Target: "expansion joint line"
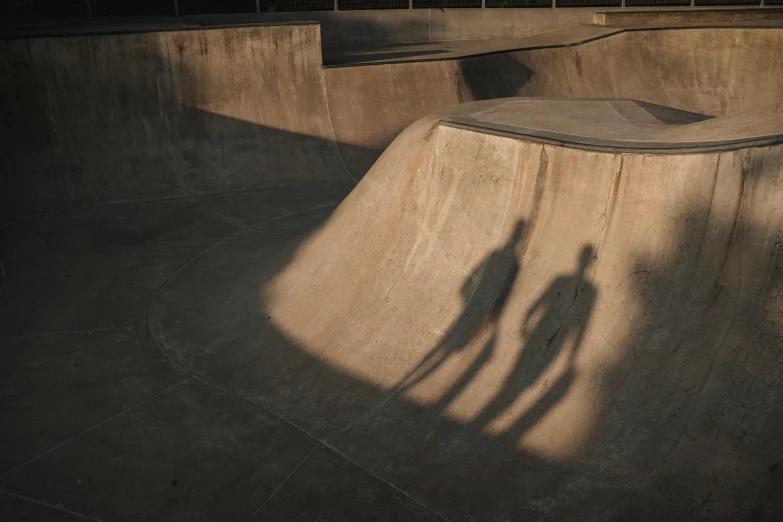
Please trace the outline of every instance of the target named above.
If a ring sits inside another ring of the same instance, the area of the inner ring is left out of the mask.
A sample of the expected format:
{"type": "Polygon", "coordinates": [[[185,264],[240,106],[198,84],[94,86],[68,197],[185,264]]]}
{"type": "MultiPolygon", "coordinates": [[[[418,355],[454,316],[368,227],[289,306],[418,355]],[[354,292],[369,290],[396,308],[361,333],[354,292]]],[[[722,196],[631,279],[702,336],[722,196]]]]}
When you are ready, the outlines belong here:
{"type": "Polygon", "coordinates": [[[4,478],[33,462],[49,454],[82,436],[119,417],[130,411],[135,409],[160,396],[193,379],[189,377],[174,385],[118,413],[64,441],[48,450],[31,459],[0,475],[0,479],[4,478]]]}
{"type": "Polygon", "coordinates": [[[63,512],[68,513],[82,519],[98,522],[104,522],[103,520],[88,516],[65,508],[61,506],[54,505],[4,490],[0,490],[0,494],[6,495],[12,497],[29,502],[40,505],[63,512]]]}
{"type": "MultiPolygon", "coordinates": [[[[269,407],[236,392],[224,388],[197,375],[174,359],[163,347],[153,330],[153,313],[156,302],[165,289],[178,274],[198,258],[244,231],[253,231],[243,227],[204,249],[178,268],[162,286],[151,302],[148,317],[148,327],[153,340],[160,351],[171,363],[175,367],[187,374],[188,378],[183,383],[191,380],[200,382],[220,392],[246,401],[262,409],[281,421],[299,431],[314,441],[315,445],[312,449],[287,476],[264,503],[248,518],[249,522],[260,513],[263,509],[296,472],[319,447],[324,447],[362,471],[411,500],[442,520],[448,522],[447,518],[397,486],[379,476],[350,458],[328,442],[329,438],[343,431],[356,422],[361,416],[342,428],[324,438],[318,437],[269,407]]],[[[335,204],[327,204],[314,207],[290,214],[269,219],[257,225],[331,206],[335,204]]],[[[493,245],[495,249],[504,222],[511,198],[511,191],[493,245]]],[[[486,266],[486,262],[482,269],[482,274],[486,266]]]]}

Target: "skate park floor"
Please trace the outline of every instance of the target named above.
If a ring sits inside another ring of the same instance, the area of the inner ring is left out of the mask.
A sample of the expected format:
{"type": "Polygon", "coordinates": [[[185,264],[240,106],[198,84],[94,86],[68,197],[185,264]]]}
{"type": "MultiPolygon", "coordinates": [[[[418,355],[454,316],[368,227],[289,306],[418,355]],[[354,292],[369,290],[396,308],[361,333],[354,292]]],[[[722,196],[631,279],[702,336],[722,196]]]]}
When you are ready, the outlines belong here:
{"type": "MultiPolygon", "coordinates": [[[[462,507],[483,497],[497,501],[497,513],[514,513],[526,496],[548,499],[532,507],[570,520],[629,520],[616,508],[633,497],[633,490],[618,496],[617,485],[586,486],[592,475],[566,460],[550,459],[545,452],[510,450],[501,436],[470,429],[469,423],[404,398],[393,406],[416,425],[395,426],[393,414],[378,424],[399,446],[420,444],[404,470],[368,465],[348,453],[366,450],[368,463],[400,457],[374,438],[327,428],[331,426],[363,426],[363,416],[346,424],[339,409],[357,407],[339,393],[375,400],[393,389],[353,374],[349,368],[307,352],[273,326],[287,321],[258,304],[258,287],[286,270],[311,238],[332,223],[342,202],[358,188],[347,179],[72,208],[20,218],[0,226],[0,420],[0,521],[130,520],[233,521],[389,520],[532,520],[533,508],[516,517],[499,518],[479,499],[472,511],[462,507]],[[585,491],[596,495],[593,511],[557,511],[557,499],[577,497],[585,491]],[[290,415],[271,398],[277,393],[320,420],[311,426],[290,415]],[[519,485],[482,463],[499,460],[510,468],[533,470],[519,485]],[[450,447],[479,448],[462,462],[437,462],[430,455],[449,455],[450,447]],[[231,353],[257,344],[271,353],[260,361],[243,360],[231,353]],[[335,389],[335,404],[307,394],[308,387],[335,389]],[[442,469],[457,469],[458,476],[447,478],[442,469]],[[574,471],[574,480],[558,482],[559,478],[574,471]]],[[[736,144],[731,133],[708,133],[713,117],[629,100],[574,101],[563,111],[556,100],[514,100],[438,117],[451,133],[469,132],[547,144],[563,145],[593,155],[605,149],[667,149],[677,153],[688,143],[692,159],[711,148],[780,146],[779,112],[736,121],[744,133],[736,144]]],[[[352,47],[323,50],[324,67],[436,60],[580,43],[626,30],[612,27],[579,26],[521,39],[352,47]]],[[[783,485],[783,456],[777,440],[763,440],[765,482],[714,479],[713,490],[702,492],[683,475],[671,480],[668,499],[686,485],[696,491],[687,504],[711,505],[716,491],[741,499],[730,509],[715,501],[711,512],[717,520],[777,520],[783,513],[771,500],[775,485],[783,485]]],[[[590,292],[585,271],[594,260],[588,243],[551,287],[558,296],[581,284],[590,292]]],[[[767,356],[769,402],[752,396],[764,414],[774,418],[780,353],[767,356]]],[[[775,21],[704,25],[711,27],[781,27],[775,21]]],[[[663,455],[652,455],[664,463],[679,440],[689,438],[683,430],[663,455]]],[[[643,430],[629,422],[621,427],[628,440],[643,430]]],[[[306,285],[312,269],[301,271],[297,284],[306,285]]],[[[442,161],[463,157],[456,145],[442,161]]],[[[298,289],[315,303],[321,295],[298,289]]],[[[642,468],[628,483],[648,477],[642,468]]],[[[665,504],[650,493],[647,505],[665,504]]],[[[722,263],[730,269],[734,258],[727,254],[722,263]]],[[[735,442],[740,446],[746,433],[737,431],[735,442]]],[[[391,333],[378,329],[379,343],[391,333]]],[[[511,239],[493,253],[513,247],[511,239]]],[[[377,239],[367,234],[368,251],[377,239]]],[[[471,159],[481,161],[483,147],[471,159]]]]}
{"type": "Polygon", "coordinates": [[[2,228],[3,245],[13,246],[13,252],[3,249],[2,316],[3,447],[15,450],[3,453],[1,520],[247,520],[263,507],[256,520],[314,520],[320,517],[372,519],[384,512],[388,520],[432,518],[430,513],[402,494],[323,447],[297,429],[245,399],[221,391],[173,366],[158,346],[149,324],[151,305],[170,279],[193,258],[242,231],[257,240],[262,251],[318,225],[353,186],[337,184],[295,190],[275,189],[153,202],[120,204],[74,213],[64,212],[24,221],[2,228]],[[288,488],[279,488],[293,468],[290,463],[314,451],[313,469],[301,469],[287,480],[288,488]],[[266,502],[275,490],[278,501],[266,502]],[[330,516],[330,505],[342,507],[330,516]],[[85,513],[104,513],[91,519],[85,513]]]}

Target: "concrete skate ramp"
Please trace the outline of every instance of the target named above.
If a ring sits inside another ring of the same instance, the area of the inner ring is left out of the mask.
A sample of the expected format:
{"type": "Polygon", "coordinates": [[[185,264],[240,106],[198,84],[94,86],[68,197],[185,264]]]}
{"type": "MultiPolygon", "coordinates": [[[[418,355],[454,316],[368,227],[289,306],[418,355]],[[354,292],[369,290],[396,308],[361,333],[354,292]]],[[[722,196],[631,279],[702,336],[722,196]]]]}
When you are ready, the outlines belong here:
{"type": "MultiPolygon", "coordinates": [[[[330,218],[306,239],[283,249],[257,251],[252,233],[224,243],[191,263],[174,278],[152,308],[153,329],[169,355],[196,376],[265,406],[446,520],[775,520],[783,511],[777,486],[782,483],[783,324],[781,238],[783,231],[783,149],[780,120],[758,134],[746,128],[763,109],[736,124],[732,116],[708,119],[626,101],[571,102],[606,130],[606,107],[615,107],[644,120],[643,109],[673,134],[708,124],[728,137],[748,135],[725,151],[609,152],[577,140],[563,126],[566,103],[546,123],[535,100],[501,100],[462,105],[423,118],[402,133],[330,218]],[[559,144],[540,136],[446,123],[510,108],[519,121],[527,105],[547,132],[559,132],[559,144]],[[753,140],[761,133],[771,139],[764,146],[753,140]]],[[[661,129],[648,129],[658,141],[661,129]]]]}
{"type": "Polygon", "coordinates": [[[623,31],[619,28],[608,36],[604,27],[580,26],[535,36],[518,44],[531,49],[449,60],[327,68],[325,75],[333,126],[338,143],[351,143],[352,149],[340,149],[354,176],[361,177],[391,141],[409,124],[435,110],[465,102],[514,96],[573,98],[627,98],[712,116],[731,114],[783,101],[783,30],[777,28],[715,27],[623,31]],[[573,38],[580,34],[582,43],[573,38]]]}
{"type": "MultiPolygon", "coordinates": [[[[627,31],[596,26],[576,26],[517,40],[522,50],[445,60],[331,68],[322,68],[319,27],[311,22],[281,25],[112,34],[71,35],[53,38],[8,39],[0,41],[0,110],[4,119],[0,131],[0,223],[38,213],[115,202],[167,198],[295,184],[351,183],[365,174],[389,144],[404,128],[433,111],[470,101],[517,96],[576,98],[627,98],[711,116],[727,115],[783,101],[783,30],[772,28],[701,28],[627,31]]],[[[490,44],[485,41],[478,47],[485,52],[490,44]]]]}

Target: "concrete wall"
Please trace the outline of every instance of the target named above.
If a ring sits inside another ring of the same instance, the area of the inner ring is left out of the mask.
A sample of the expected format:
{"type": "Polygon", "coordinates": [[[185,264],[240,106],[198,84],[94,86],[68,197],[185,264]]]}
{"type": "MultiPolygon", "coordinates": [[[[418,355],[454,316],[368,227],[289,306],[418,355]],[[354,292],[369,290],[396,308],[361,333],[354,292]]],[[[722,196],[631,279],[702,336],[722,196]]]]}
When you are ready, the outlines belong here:
{"type": "Polygon", "coordinates": [[[570,25],[591,23],[596,8],[571,9],[428,9],[380,11],[354,11],[291,13],[268,13],[259,15],[263,21],[316,19],[322,26],[323,46],[335,46],[386,43],[522,37],[570,25]]]}
{"type": "Polygon", "coordinates": [[[231,14],[219,15],[197,15],[140,19],[91,19],[89,25],[83,20],[69,24],[65,21],[58,21],[51,24],[39,24],[33,27],[0,29],[0,33],[33,34],[69,33],[82,34],[94,32],[140,30],[161,31],[204,26],[312,21],[321,24],[322,46],[363,45],[367,44],[522,37],[571,25],[596,23],[610,25],[672,23],[686,23],[696,21],[736,21],[781,19],[783,12],[780,8],[752,6],[706,8],[674,7],[621,8],[453,9],[374,10],[231,14]]]}
{"type": "MultiPolygon", "coordinates": [[[[15,216],[84,205],[244,189],[283,183],[310,183],[364,175],[387,145],[408,125],[435,110],[467,101],[522,95],[565,97],[627,97],[711,115],[728,114],[781,100],[783,32],[776,29],[698,29],[625,33],[577,46],[505,53],[456,60],[322,69],[318,24],[301,24],[205,30],[4,40],[0,44],[0,203],[0,224],[15,216]]],[[[450,36],[465,36],[453,21],[450,36]]],[[[512,18],[504,30],[518,30],[512,18]]]]}
{"type": "Polygon", "coordinates": [[[705,28],[699,29],[633,31],[571,47],[518,52],[512,54],[513,58],[532,71],[530,79],[518,92],[523,96],[586,97],[617,97],[638,99],[679,109],[715,116],[737,113],[762,106],[783,101],[783,92],[779,87],[783,82],[783,31],[773,28],[705,28]]]}
{"type": "MultiPolygon", "coordinates": [[[[314,182],[348,175],[334,139],[321,60],[319,26],[309,21],[280,25],[284,21],[318,18],[325,32],[323,41],[334,44],[441,39],[518,36],[588,19],[593,10],[422,10],[260,14],[263,21],[277,21],[278,25],[184,30],[188,24],[217,24],[228,20],[223,17],[128,22],[85,26],[28,28],[15,33],[45,34],[92,31],[96,34],[0,40],[0,112],[3,116],[0,141],[0,224],[14,217],[45,211],[109,202],[180,196],[197,193],[253,188],[274,183],[314,182]]],[[[457,97],[442,101],[427,95],[435,83],[449,79],[421,76],[424,81],[395,84],[396,95],[359,90],[359,83],[345,84],[336,98],[341,129],[354,129],[341,135],[339,149],[355,176],[363,175],[388,141],[410,122],[437,108],[459,102],[457,97]],[[351,115],[345,112],[345,100],[370,96],[360,107],[375,104],[378,109],[351,115]],[[394,102],[402,96],[411,102],[395,116],[394,102]]]]}
{"type": "Polygon", "coordinates": [[[592,23],[595,8],[559,9],[437,9],[338,11],[213,15],[199,15],[138,20],[128,19],[116,19],[92,20],[88,25],[82,22],[49,24],[0,29],[0,34],[27,36],[61,34],[77,35],[95,33],[141,31],[163,31],[225,25],[296,22],[318,22],[321,26],[322,46],[358,45],[386,43],[521,37],[570,25],[592,23]]]}
{"type": "Polygon", "coordinates": [[[281,26],[3,41],[0,47],[0,112],[4,117],[0,139],[0,202],[3,218],[98,203],[181,196],[197,193],[252,188],[271,184],[311,182],[348,177],[335,146],[326,101],[317,24],[294,24],[281,26]]]}

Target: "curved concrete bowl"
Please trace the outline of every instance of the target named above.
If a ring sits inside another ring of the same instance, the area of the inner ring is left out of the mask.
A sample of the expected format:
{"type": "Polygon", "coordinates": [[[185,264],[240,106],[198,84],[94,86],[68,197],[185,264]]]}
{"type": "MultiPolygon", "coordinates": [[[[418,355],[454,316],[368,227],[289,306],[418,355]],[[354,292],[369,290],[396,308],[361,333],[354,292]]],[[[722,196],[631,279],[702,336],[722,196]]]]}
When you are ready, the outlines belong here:
{"type": "Polygon", "coordinates": [[[165,287],[151,311],[152,328],[165,353],[194,376],[266,407],[332,449],[448,519],[691,519],[712,511],[690,497],[700,493],[735,507],[750,499],[770,503],[783,430],[778,411],[758,406],[760,398],[781,393],[780,358],[783,319],[778,289],[783,282],[779,251],[783,226],[783,154],[780,105],[716,119],[629,100],[504,99],[461,105],[418,120],[397,138],[361,182],[320,227],[288,248],[269,247],[271,230],[242,233],[192,261],[165,287]]]}

